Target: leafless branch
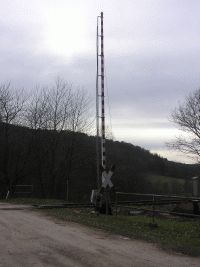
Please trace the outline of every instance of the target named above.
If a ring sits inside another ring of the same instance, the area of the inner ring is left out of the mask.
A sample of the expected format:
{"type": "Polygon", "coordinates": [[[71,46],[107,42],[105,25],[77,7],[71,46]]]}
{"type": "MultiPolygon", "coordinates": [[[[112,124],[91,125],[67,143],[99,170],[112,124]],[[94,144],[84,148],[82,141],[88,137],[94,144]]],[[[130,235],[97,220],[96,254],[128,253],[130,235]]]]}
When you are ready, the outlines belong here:
{"type": "Polygon", "coordinates": [[[178,126],[178,128],[184,132],[188,133],[188,137],[187,138],[179,137],[175,140],[168,144],[168,146],[172,148],[180,151],[186,154],[190,155],[194,155],[194,156],[199,158],[200,160],[200,89],[198,89],[187,97],[184,103],[179,105],[179,107],[175,109],[172,113],[171,117],[173,122],[178,126]]]}
{"type": "Polygon", "coordinates": [[[22,117],[26,100],[27,100],[24,94],[23,90],[16,90],[12,89],[10,83],[6,84],[4,84],[0,85],[0,120],[3,122],[11,124],[20,123],[23,119],[22,117]]]}

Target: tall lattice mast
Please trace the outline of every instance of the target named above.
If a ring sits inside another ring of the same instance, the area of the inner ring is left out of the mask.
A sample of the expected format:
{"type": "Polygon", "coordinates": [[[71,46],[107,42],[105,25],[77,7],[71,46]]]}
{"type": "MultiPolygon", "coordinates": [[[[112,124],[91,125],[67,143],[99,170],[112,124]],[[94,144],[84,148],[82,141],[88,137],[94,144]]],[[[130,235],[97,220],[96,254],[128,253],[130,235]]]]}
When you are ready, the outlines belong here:
{"type": "Polygon", "coordinates": [[[96,88],[96,111],[97,131],[97,142],[96,146],[97,154],[97,181],[98,189],[100,186],[100,172],[99,167],[100,163],[99,154],[99,116],[99,97],[101,97],[101,164],[104,169],[106,169],[106,158],[105,137],[105,104],[104,97],[105,99],[104,90],[104,41],[103,16],[103,12],[101,12],[101,15],[97,17],[97,45],[96,43],[97,49],[97,67],[96,88]],[[101,89],[99,92],[99,76],[101,79],[101,89]],[[100,73],[99,70],[99,56],[100,58],[100,73]],[[100,34],[99,31],[99,18],[100,20],[100,34]],[[99,48],[99,36],[100,38],[100,49],[99,48]],[[99,55],[99,49],[100,53],[99,55]]]}
{"type": "Polygon", "coordinates": [[[101,61],[101,150],[102,162],[102,166],[105,170],[106,166],[106,157],[105,140],[105,107],[104,102],[105,104],[104,97],[105,99],[104,92],[104,38],[103,21],[103,12],[101,12],[101,36],[100,34],[101,40],[101,55],[100,53],[101,61]]]}
{"type": "Polygon", "coordinates": [[[96,155],[97,173],[97,187],[99,190],[100,186],[100,171],[99,167],[100,163],[99,146],[99,28],[98,24],[99,16],[97,18],[97,24],[96,41],[96,61],[97,65],[96,74],[96,155]]]}

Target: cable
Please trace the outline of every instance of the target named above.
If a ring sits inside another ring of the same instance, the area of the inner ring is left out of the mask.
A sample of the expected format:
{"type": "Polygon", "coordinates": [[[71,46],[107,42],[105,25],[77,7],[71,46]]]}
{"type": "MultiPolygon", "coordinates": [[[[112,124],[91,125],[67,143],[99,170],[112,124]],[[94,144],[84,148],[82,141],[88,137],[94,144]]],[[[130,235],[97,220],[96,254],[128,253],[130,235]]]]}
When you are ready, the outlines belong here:
{"type": "Polygon", "coordinates": [[[106,72],[106,63],[104,68],[105,74],[104,73],[105,77],[105,86],[106,90],[107,102],[109,117],[109,119],[111,134],[111,140],[113,140],[114,142],[115,138],[113,133],[112,120],[111,114],[110,103],[108,89],[107,75],[106,72]]]}

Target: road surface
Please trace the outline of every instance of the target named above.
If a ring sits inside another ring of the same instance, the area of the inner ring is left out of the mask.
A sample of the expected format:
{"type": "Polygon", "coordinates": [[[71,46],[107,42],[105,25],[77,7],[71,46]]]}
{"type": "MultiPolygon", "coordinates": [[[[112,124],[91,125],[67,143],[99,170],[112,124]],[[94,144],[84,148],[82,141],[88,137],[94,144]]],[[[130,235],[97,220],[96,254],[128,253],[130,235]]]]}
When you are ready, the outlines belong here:
{"type": "Polygon", "coordinates": [[[24,210],[16,209],[23,207],[5,204],[0,204],[0,266],[5,267],[23,267],[42,266],[62,267],[66,266],[73,267],[104,267],[125,267],[174,267],[200,267],[200,258],[194,258],[176,254],[170,254],[161,250],[154,245],[135,240],[131,240],[121,236],[116,236],[108,234],[99,230],[95,230],[72,223],[55,221],[38,213],[26,209],[24,210]]]}

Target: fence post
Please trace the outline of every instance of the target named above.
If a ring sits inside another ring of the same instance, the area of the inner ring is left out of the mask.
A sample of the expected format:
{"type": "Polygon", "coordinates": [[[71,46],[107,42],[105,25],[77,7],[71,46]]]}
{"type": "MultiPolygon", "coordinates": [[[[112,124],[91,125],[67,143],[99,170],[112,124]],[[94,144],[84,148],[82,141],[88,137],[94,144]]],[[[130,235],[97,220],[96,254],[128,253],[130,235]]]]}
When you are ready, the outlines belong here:
{"type": "Polygon", "coordinates": [[[117,192],[115,192],[115,213],[117,217],[117,200],[118,202],[117,196],[117,192]]]}
{"type": "Polygon", "coordinates": [[[153,194],[153,218],[152,216],[153,220],[153,224],[155,224],[155,196],[153,194]]]}

